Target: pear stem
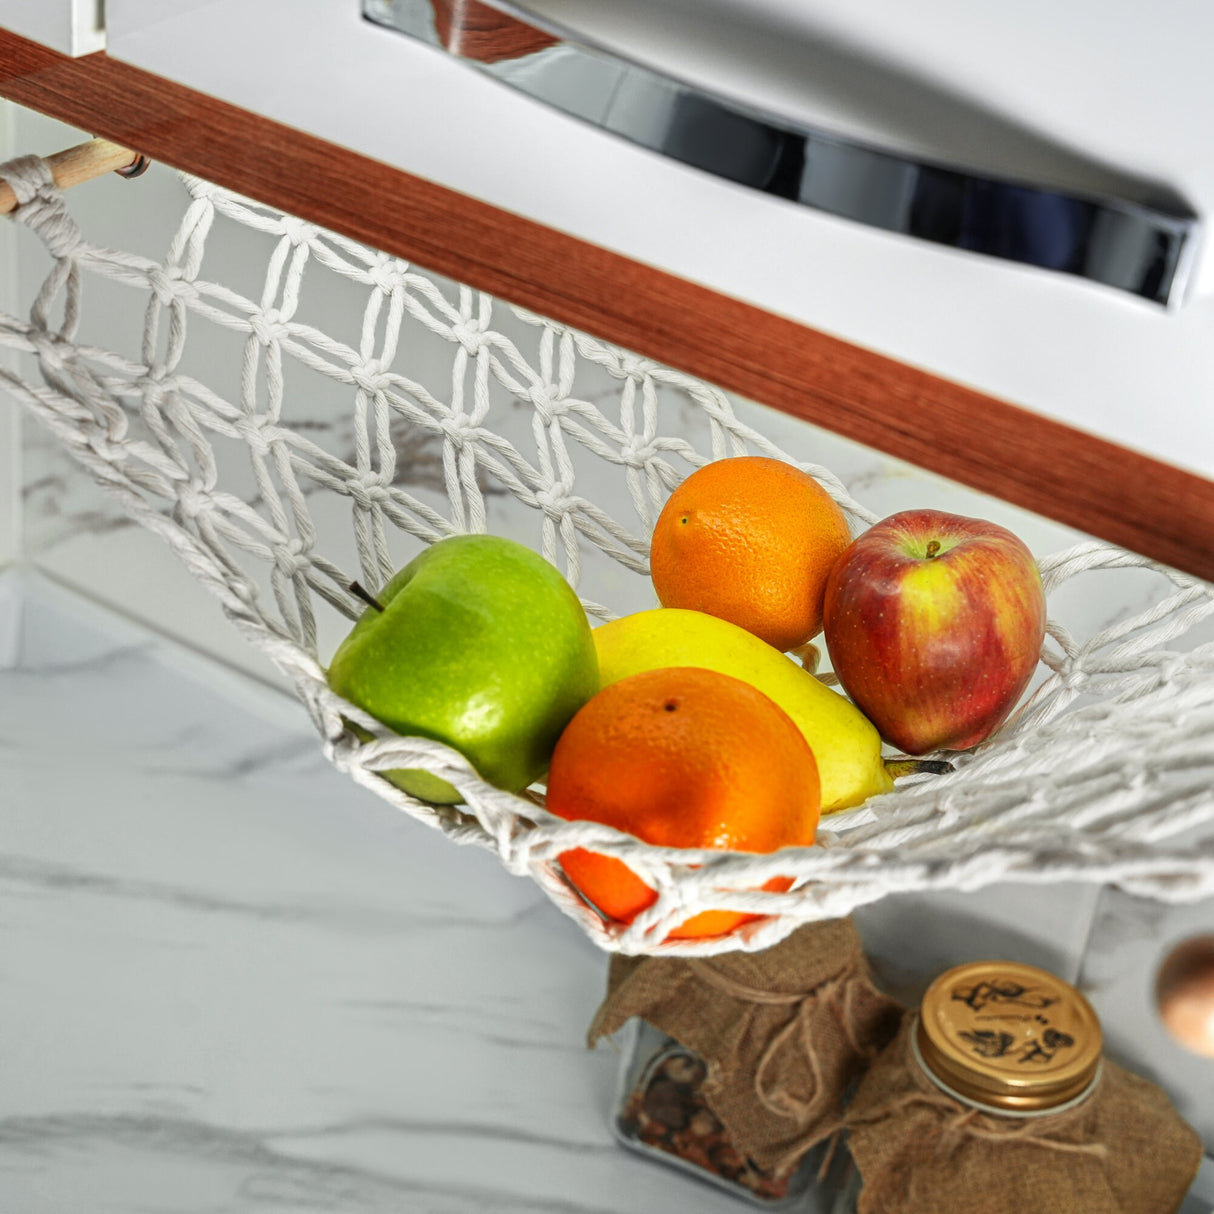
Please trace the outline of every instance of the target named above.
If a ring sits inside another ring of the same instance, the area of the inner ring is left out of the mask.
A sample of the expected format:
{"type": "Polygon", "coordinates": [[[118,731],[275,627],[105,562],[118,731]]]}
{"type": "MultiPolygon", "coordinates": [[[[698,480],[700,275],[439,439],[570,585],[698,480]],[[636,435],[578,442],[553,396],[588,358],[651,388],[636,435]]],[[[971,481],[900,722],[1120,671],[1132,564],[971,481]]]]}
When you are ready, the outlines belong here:
{"type": "Polygon", "coordinates": [[[934,539],[929,541],[926,547],[926,554],[927,558],[934,558],[940,552],[941,546],[940,541],[934,539]]]}
{"type": "Polygon", "coordinates": [[[945,760],[936,760],[909,758],[900,759],[884,759],[884,765],[890,777],[896,779],[903,776],[915,774],[927,774],[940,775],[954,771],[954,764],[945,760]]]}
{"type": "Polygon", "coordinates": [[[821,652],[817,645],[811,642],[807,642],[789,651],[791,656],[800,661],[803,668],[810,674],[816,674],[821,661],[821,652]]]}
{"type": "Polygon", "coordinates": [[[384,606],[357,581],[352,581],[348,587],[349,591],[366,604],[381,613],[385,610],[384,606]]]}

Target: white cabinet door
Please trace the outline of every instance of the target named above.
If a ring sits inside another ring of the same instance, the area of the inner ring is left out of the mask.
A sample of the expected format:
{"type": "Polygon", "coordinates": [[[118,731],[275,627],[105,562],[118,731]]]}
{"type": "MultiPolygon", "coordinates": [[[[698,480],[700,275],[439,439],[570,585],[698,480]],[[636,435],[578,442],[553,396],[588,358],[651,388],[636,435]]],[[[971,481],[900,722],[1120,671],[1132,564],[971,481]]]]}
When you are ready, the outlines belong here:
{"type": "MultiPolygon", "coordinates": [[[[1214,303],[1207,257],[1200,256],[1187,302],[1169,313],[1118,292],[1060,275],[915,241],[771,198],[660,157],[515,94],[439,51],[361,20],[358,0],[304,4],[293,0],[108,0],[111,55],[633,258],[1192,471],[1214,478],[1214,303]]],[[[698,70],[714,88],[919,154],[963,157],[983,168],[1070,176],[1070,184],[1142,175],[1176,188],[1203,216],[1214,199],[1214,162],[1199,118],[1214,101],[1214,84],[1186,63],[1214,32],[1214,11],[1197,7],[1177,18],[1190,32],[1182,38],[1145,10],[1102,17],[1092,4],[1068,15],[1038,3],[1007,19],[936,1],[914,16],[883,0],[817,5],[812,21],[792,0],[767,0],[749,10],[737,0],[646,4],[651,40],[644,46],[633,0],[610,6],[534,0],[541,7],[687,74],[698,70]],[[1161,56],[1181,56],[1165,90],[1158,87],[1161,56]],[[1127,46],[1145,71],[1121,74],[1127,46]],[[802,94],[795,89],[798,56],[807,64],[802,94]],[[828,70],[830,63],[849,65],[852,84],[828,70]],[[785,53],[763,56],[780,37],[785,53]]]]}
{"type": "Polygon", "coordinates": [[[84,55],[103,49],[105,45],[104,18],[104,0],[0,0],[0,26],[66,54],[74,56],[84,55]]]}

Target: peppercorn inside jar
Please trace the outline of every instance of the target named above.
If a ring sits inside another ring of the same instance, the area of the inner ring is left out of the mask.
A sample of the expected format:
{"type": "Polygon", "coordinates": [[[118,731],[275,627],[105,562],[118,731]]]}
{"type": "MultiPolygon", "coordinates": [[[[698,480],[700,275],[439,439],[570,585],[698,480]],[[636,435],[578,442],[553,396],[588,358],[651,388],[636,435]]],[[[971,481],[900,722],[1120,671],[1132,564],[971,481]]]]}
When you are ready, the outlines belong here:
{"type": "MultiPolygon", "coordinates": [[[[830,1210],[848,1180],[836,1165],[818,1178],[829,1149],[828,1143],[812,1149],[784,1173],[763,1169],[741,1154],[704,1096],[703,1085],[708,1073],[704,1062],[696,1053],[637,1017],[628,1023],[614,1131],[623,1145],[650,1159],[660,1161],[763,1208],[777,1209],[804,1201],[810,1188],[829,1197],[800,1206],[806,1213],[830,1210]]],[[[846,1168],[846,1158],[839,1154],[838,1163],[846,1168]]]]}
{"type": "Polygon", "coordinates": [[[1051,973],[1018,963],[984,962],[957,967],[940,976],[926,992],[918,1015],[909,1018],[863,1079],[847,1111],[848,1147],[858,1173],[838,1207],[838,1214],[935,1214],[939,1211],[981,1208],[985,1214],[1022,1214],[1027,1210],[1054,1210],[1082,1214],[1115,1210],[1128,1214],[1171,1214],[1179,1208],[1203,1158],[1200,1138],[1181,1119],[1162,1090],[1103,1057],[1102,1031],[1094,1009],[1076,989],[1051,973]]]}

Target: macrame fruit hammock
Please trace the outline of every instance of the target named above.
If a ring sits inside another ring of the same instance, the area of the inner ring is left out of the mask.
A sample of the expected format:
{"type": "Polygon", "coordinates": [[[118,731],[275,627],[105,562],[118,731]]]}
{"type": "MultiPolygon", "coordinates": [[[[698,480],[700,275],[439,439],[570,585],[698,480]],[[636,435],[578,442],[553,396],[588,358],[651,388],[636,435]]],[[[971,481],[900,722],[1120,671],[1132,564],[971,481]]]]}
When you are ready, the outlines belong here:
{"type": "MultiPolygon", "coordinates": [[[[744,421],[719,389],[186,175],[181,223],[160,260],[90,244],[71,217],[46,161],[28,156],[0,168],[18,202],[14,218],[43,240],[53,264],[25,320],[0,314],[0,345],[18,354],[19,371],[0,370],[6,388],[127,511],[172,548],[245,636],[290,679],[333,763],[360,784],[456,841],[491,848],[512,873],[529,876],[605,950],[694,954],[768,947],[805,922],[837,917],[897,891],[974,890],[994,882],[1108,882],[1163,901],[1214,895],[1214,842],[1201,831],[1214,817],[1214,641],[1214,586],[1100,542],[1036,556],[1051,606],[1063,588],[1132,567],[1151,585],[1146,606],[1087,637],[1050,623],[1036,687],[1007,724],[945,774],[904,778],[895,791],[823,820],[816,845],[768,856],[651,847],[604,826],[557,820],[536,793],[516,797],[485,784],[457,752],[430,740],[395,735],[332,693],[323,664],[363,606],[348,589],[356,581],[373,592],[424,545],[456,533],[492,531],[526,541],[561,570],[595,619],[646,606],[648,535],[667,495],[698,465],[733,454],[788,455],[744,421]],[[621,858],[660,896],[629,926],[606,922],[572,890],[554,859],[574,846],[621,858]],[[666,941],[669,929],[704,909],[740,910],[764,916],[726,938],[666,941]],[[93,339],[92,294],[144,320],[139,348],[119,350],[93,339]],[[457,787],[464,803],[442,807],[411,799],[378,773],[419,767],[457,787]],[[225,251],[234,283],[211,280],[205,272],[225,251]],[[776,875],[795,878],[785,893],[759,888],[776,875]]],[[[857,532],[876,519],[826,468],[799,462],[833,496],[857,532]]]]}

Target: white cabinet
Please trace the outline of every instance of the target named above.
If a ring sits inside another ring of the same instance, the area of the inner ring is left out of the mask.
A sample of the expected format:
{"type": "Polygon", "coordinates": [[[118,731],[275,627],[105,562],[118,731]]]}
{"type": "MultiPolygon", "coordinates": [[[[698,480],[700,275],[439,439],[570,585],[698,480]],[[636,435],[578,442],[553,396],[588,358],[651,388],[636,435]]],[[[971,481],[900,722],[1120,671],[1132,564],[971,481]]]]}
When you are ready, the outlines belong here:
{"type": "Polygon", "coordinates": [[[105,0],[0,0],[0,26],[71,56],[87,55],[105,47],[105,0]]]}
{"type": "MultiPolygon", "coordinates": [[[[768,198],[638,149],[515,95],[438,52],[361,21],[357,2],[109,0],[110,55],[680,276],[1210,477],[1214,471],[1214,347],[1206,338],[1214,319],[1208,255],[1200,258],[1188,300],[1172,313],[1081,281],[916,242],[768,198]]],[[[1014,18],[939,1],[909,10],[880,0],[816,5],[812,14],[790,0],[693,6],[673,0],[644,6],[643,25],[636,4],[594,5],[583,3],[534,5],[722,91],[885,145],[982,167],[1095,185],[1140,174],[1178,190],[1204,215],[1214,197],[1214,164],[1202,125],[1214,93],[1198,59],[1214,31],[1210,12],[1194,7],[1171,26],[1146,11],[1093,5],[1018,7],[1014,18]]]]}

